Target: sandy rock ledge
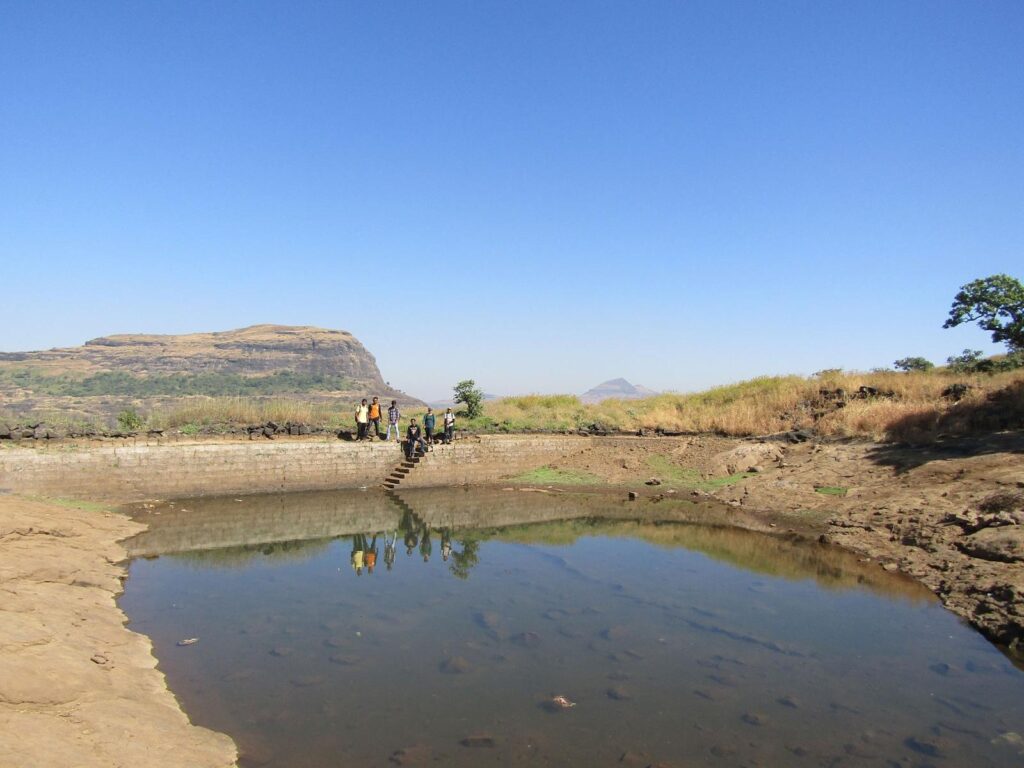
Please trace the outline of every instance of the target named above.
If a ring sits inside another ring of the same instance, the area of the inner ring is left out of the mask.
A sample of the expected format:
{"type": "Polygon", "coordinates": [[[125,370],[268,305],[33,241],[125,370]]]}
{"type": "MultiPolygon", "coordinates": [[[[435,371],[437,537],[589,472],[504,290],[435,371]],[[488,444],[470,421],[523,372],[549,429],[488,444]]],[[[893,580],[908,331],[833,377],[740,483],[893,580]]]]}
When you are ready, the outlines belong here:
{"type": "Polygon", "coordinates": [[[227,768],[236,764],[237,750],[230,737],[191,724],[157,669],[149,638],[126,629],[126,618],[114,601],[122,590],[124,550],[117,542],[143,529],[122,514],[77,508],[8,495],[0,497],[0,768],[145,767],[227,768]]]}

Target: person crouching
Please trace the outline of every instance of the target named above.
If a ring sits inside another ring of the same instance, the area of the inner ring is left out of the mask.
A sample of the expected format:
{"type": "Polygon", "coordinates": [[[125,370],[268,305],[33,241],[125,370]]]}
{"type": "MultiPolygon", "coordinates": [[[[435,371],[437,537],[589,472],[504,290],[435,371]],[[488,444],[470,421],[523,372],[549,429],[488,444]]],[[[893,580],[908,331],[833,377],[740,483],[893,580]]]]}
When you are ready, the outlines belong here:
{"type": "Polygon", "coordinates": [[[407,458],[411,458],[416,455],[417,447],[422,452],[426,452],[426,445],[424,441],[420,427],[414,417],[410,422],[407,432],[406,439],[406,452],[407,458]]]}

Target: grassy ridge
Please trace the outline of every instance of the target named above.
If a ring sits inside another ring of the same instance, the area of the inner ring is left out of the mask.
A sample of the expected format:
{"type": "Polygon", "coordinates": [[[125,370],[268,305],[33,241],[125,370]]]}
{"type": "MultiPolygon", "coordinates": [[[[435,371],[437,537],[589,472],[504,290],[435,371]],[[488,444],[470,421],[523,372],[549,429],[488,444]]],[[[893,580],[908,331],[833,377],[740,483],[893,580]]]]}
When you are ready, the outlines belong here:
{"type": "MultiPolygon", "coordinates": [[[[595,424],[612,431],[661,430],[741,436],[768,434],[798,428],[813,428],[821,435],[883,439],[926,439],[942,433],[957,434],[1024,427],[1024,369],[994,374],[958,374],[941,370],[924,373],[854,373],[832,372],[812,377],[762,377],[693,394],[664,394],[640,400],[609,400],[588,406],[572,395],[531,395],[484,402],[483,415],[473,420],[459,416],[458,428],[501,432],[578,430],[595,424]],[[838,408],[834,398],[822,395],[821,390],[855,392],[862,386],[872,387],[891,396],[847,400],[838,408]],[[953,384],[967,384],[970,388],[958,403],[941,393],[953,384]]],[[[297,395],[288,397],[193,397],[165,410],[152,411],[139,407],[149,426],[186,429],[227,424],[253,424],[267,421],[308,423],[342,429],[353,429],[356,401],[310,402],[297,395]]],[[[423,409],[406,409],[402,426],[410,416],[422,418],[423,409]]]]}
{"type": "Polygon", "coordinates": [[[995,374],[956,374],[944,371],[924,373],[833,373],[812,377],[762,377],[693,394],[664,394],[640,400],[610,400],[587,406],[574,396],[525,396],[485,402],[483,416],[468,426],[514,431],[529,429],[575,429],[595,424],[611,430],[635,431],[639,429],[702,433],[711,432],[737,436],[768,434],[796,428],[812,427],[823,435],[902,439],[941,431],[966,433],[975,429],[998,428],[1003,418],[1024,420],[1024,370],[995,374]],[[893,396],[849,400],[839,409],[821,390],[855,392],[864,385],[893,396]],[[971,388],[958,404],[941,393],[955,383],[966,384],[971,388]],[[990,394],[1003,393],[1002,401],[985,413],[990,394]]]}

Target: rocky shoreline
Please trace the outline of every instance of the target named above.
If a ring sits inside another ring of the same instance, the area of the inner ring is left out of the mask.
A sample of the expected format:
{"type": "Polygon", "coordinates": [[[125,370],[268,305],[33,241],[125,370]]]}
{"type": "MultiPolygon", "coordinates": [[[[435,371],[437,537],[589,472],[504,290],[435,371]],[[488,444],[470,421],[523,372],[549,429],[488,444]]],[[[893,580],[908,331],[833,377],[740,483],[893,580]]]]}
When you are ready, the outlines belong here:
{"type": "Polygon", "coordinates": [[[126,629],[126,618],[115,602],[126,576],[124,548],[117,542],[145,528],[123,515],[92,505],[61,505],[8,495],[0,497],[0,708],[0,766],[105,768],[130,765],[136,768],[227,768],[236,764],[237,751],[230,737],[190,724],[157,667],[149,638],[126,629]]]}
{"type": "MultiPolygon", "coordinates": [[[[624,493],[633,488],[637,505],[653,505],[667,498],[715,498],[724,503],[723,524],[740,524],[753,517],[763,522],[762,530],[813,537],[847,548],[887,571],[901,570],[930,588],[948,607],[1024,663],[1024,432],[1006,432],[978,438],[952,440],[916,447],[854,442],[793,442],[783,439],[741,440],[711,436],[593,441],[580,439],[580,449],[547,466],[554,471],[586,471],[598,484],[574,489],[624,493]],[[678,476],[650,477],[655,458],[683,470],[678,476]],[[724,474],[730,482],[713,483],[724,474]]],[[[236,748],[228,737],[191,725],[157,669],[148,637],[129,631],[115,600],[126,574],[124,549],[118,542],[142,529],[139,523],[99,505],[45,501],[0,494],[0,667],[0,765],[66,766],[188,766],[225,768],[236,763],[236,748]]]]}
{"type": "Polygon", "coordinates": [[[843,441],[785,445],[772,441],[749,441],[711,457],[708,465],[719,472],[749,472],[746,478],[711,493],[738,509],[757,511],[777,520],[777,525],[792,527],[870,558],[888,571],[898,570],[920,581],[938,596],[947,608],[965,619],[1020,663],[1024,663],[1024,433],[1006,432],[983,437],[950,439],[919,447],[843,441]]]}

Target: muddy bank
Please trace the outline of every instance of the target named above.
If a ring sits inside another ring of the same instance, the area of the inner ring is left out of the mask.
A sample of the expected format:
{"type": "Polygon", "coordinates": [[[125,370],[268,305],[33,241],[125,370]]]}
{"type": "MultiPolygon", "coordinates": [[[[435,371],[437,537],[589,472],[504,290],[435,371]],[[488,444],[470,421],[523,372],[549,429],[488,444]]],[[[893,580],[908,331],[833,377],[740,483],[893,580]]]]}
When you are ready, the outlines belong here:
{"type": "MultiPolygon", "coordinates": [[[[630,488],[640,493],[635,510],[680,499],[712,498],[724,502],[721,523],[822,537],[871,559],[879,569],[904,571],[930,588],[952,610],[1020,657],[1024,634],[1024,434],[1017,432],[914,448],[862,443],[787,443],[702,436],[687,438],[561,438],[556,450],[529,454],[529,438],[504,437],[493,442],[508,451],[522,451],[516,468],[532,459],[534,466],[589,480],[588,488],[624,496],[630,488]],[[991,499],[999,493],[1007,499],[998,510],[991,499]]],[[[0,494],[0,765],[66,766],[230,766],[236,761],[235,747],[227,737],[190,725],[157,669],[148,638],[128,631],[114,598],[120,593],[125,551],[118,542],[143,528],[125,517],[96,508],[68,507],[0,494]]],[[[119,453],[117,470],[145,480],[145,473],[119,453]]],[[[207,449],[244,458],[237,443],[207,449]]],[[[16,451],[4,454],[10,473],[20,472],[16,451]]],[[[89,447],[66,454],[87,467],[89,447]]],[[[344,449],[340,457],[358,462],[362,456],[344,449]]],[[[491,473],[491,464],[477,463],[478,471],[491,473]]],[[[133,498],[146,489],[132,485],[133,498]]],[[[444,453],[430,455],[441,465],[444,453]]],[[[216,469],[233,475],[233,466],[216,469]]]]}
{"type": "Polygon", "coordinates": [[[149,766],[193,768],[226,768],[236,763],[236,748],[229,737],[190,724],[156,667],[149,638],[126,629],[124,615],[115,603],[127,571],[120,564],[126,555],[118,541],[144,528],[121,515],[86,505],[64,506],[7,495],[0,499],[0,765],[64,768],[71,766],[149,766]]]}
{"type": "Polygon", "coordinates": [[[622,444],[619,449],[587,450],[554,466],[566,472],[587,471],[608,483],[631,488],[649,501],[674,493],[691,499],[710,495],[729,504],[734,510],[763,515],[781,529],[793,529],[805,535],[816,535],[868,557],[887,570],[899,570],[923,582],[951,609],[1019,659],[1024,658],[1024,433],[1015,430],[979,438],[948,439],[921,447],[858,442],[802,442],[695,437],[679,441],[675,447],[659,440],[622,444]],[[697,471],[698,477],[686,475],[682,467],[697,471]],[[659,485],[644,484],[657,478],[659,485]]]}

